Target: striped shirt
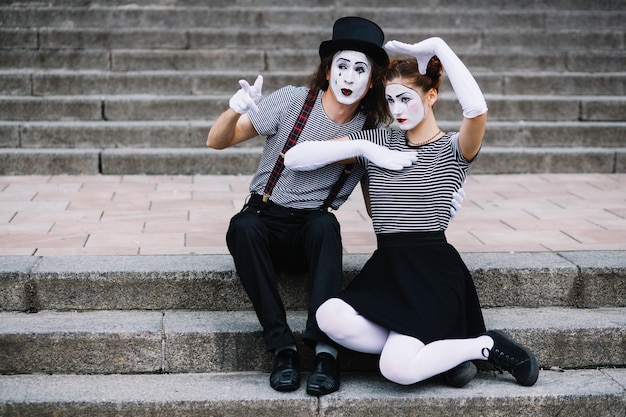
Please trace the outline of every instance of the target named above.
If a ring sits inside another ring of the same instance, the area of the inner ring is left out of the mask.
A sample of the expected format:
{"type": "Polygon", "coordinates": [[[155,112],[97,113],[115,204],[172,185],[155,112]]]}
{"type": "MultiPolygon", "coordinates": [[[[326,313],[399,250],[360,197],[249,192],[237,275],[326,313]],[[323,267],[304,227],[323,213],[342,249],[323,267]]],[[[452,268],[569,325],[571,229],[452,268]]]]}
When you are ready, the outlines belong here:
{"type": "MultiPolygon", "coordinates": [[[[275,163],[296,121],[309,90],[305,87],[286,86],[272,93],[258,103],[259,112],[249,115],[255,130],[262,136],[267,136],[260,164],[250,184],[250,193],[263,194],[264,188],[269,178],[275,163]]],[[[275,203],[285,207],[300,209],[315,209],[320,208],[345,167],[341,165],[323,167],[313,171],[295,171],[285,168],[275,186],[270,198],[275,203]]],[[[324,112],[321,101],[323,92],[319,93],[308,120],[299,138],[298,143],[314,140],[326,140],[347,135],[362,129],[367,116],[360,112],[347,124],[336,124],[324,112]]],[[[357,163],[331,206],[334,210],[343,204],[360,180],[366,169],[357,163]]]]}
{"type": "Polygon", "coordinates": [[[448,133],[438,140],[429,144],[417,147],[407,146],[406,131],[388,129],[357,132],[349,136],[352,139],[365,139],[394,150],[417,150],[417,163],[400,171],[393,171],[381,168],[359,156],[358,161],[367,167],[373,225],[376,234],[406,232],[446,231],[451,217],[450,212],[452,193],[460,188],[464,181],[472,164],[463,157],[458,143],[458,133],[448,133]]]}

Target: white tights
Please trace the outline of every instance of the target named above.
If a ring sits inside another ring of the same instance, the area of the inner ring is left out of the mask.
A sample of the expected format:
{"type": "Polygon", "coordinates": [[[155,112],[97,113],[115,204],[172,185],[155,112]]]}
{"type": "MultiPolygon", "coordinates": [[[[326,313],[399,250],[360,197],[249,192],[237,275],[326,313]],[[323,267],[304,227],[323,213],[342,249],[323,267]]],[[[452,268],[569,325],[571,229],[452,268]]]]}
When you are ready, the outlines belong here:
{"type": "Polygon", "coordinates": [[[393,382],[404,385],[413,384],[444,372],[468,360],[486,360],[482,349],[492,349],[494,341],[488,336],[480,336],[476,338],[438,340],[426,345],[416,338],[400,334],[384,328],[364,318],[350,305],[338,298],[333,298],[321,305],[316,314],[318,325],[333,341],[349,349],[363,353],[380,354],[379,367],[383,376],[393,382]]]}

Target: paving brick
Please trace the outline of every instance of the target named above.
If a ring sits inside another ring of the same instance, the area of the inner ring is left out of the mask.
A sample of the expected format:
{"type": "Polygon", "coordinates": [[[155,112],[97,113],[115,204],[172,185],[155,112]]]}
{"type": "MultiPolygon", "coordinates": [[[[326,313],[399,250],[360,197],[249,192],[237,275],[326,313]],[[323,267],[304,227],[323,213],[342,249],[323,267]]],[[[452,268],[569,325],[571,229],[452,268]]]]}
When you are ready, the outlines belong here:
{"type": "MultiPolygon", "coordinates": [[[[251,176],[214,176],[210,175],[160,176],[143,175],[113,176],[49,176],[36,177],[8,176],[0,177],[0,213],[4,213],[6,243],[0,250],[14,248],[23,238],[9,238],[8,231],[26,227],[30,223],[42,225],[42,237],[29,236],[22,244],[29,245],[44,238],[47,233],[57,234],[98,233],[93,239],[101,239],[102,248],[109,253],[115,239],[122,239],[124,248],[140,238],[128,239],[123,233],[171,233],[186,236],[173,238],[176,253],[212,253],[225,253],[225,229],[231,217],[240,210],[248,193],[248,186],[251,176]],[[46,233],[46,225],[53,225],[46,233]]],[[[626,249],[623,231],[626,226],[623,196],[624,174],[586,174],[496,175],[471,174],[465,187],[467,196],[457,217],[449,224],[449,239],[462,251],[535,251],[585,249],[626,249]]],[[[370,220],[366,214],[361,192],[357,189],[345,205],[336,212],[344,234],[344,250],[348,253],[371,253],[376,246],[370,220]]],[[[90,243],[90,254],[96,254],[90,243]]],[[[77,241],[79,250],[84,241],[77,241]]],[[[141,245],[132,245],[141,251],[141,245]]]]}

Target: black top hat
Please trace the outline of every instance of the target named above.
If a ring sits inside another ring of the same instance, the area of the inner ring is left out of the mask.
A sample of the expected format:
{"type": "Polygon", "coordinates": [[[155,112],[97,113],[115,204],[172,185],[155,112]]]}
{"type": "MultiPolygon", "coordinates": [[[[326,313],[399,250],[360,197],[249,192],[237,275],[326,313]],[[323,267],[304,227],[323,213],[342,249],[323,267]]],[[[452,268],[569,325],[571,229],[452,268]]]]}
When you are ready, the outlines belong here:
{"type": "Polygon", "coordinates": [[[360,17],[344,17],[339,19],[334,23],[332,40],[323,41],[320,45],[319,50],[319,54],[322,59],[339,51],[344,50],[355,50],[363,53],[367,55],[381,66],[386,67],[389,61],[388,55],[383,48],[384,34],[381,28],[373,22],[360,17]]]}

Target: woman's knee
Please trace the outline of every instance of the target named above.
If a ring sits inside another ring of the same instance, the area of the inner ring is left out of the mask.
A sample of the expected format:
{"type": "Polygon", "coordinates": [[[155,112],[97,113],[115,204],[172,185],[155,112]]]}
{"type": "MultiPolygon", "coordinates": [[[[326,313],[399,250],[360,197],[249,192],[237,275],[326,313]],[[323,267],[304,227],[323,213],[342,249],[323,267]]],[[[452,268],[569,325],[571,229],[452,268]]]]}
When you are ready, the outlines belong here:
{"type": "Polygon", "coordinates": [[[408,375],[407,370],[407,363],[397,357],[390,355],[386,355],[382,354],[379,360],[379,369],[382,375],[388,380],[401,385],[409,385],[415,383],[415,381],[412,375],[408,375]]]}
{"type": "Polygon", "coordinates": [[[337,325],[343,322],[342,315],[345,314],[345,305],[347,305],[344,301],[338,298],[331,298],[320,305],[316,312],[316,319],[319,329],[330,335],[337,332],[337,325]]]}
{"type": "Polygon", "coordinates": [[[425,345],[419,340],[413,337],[392,332],[387,340],[380,357],[379,364],[379,368],[382,375],[389,380],[398,384],[405,385],[409,385],[425,379],[422,371],[427,364],[421,363],[419,354],[425,345]]]}

